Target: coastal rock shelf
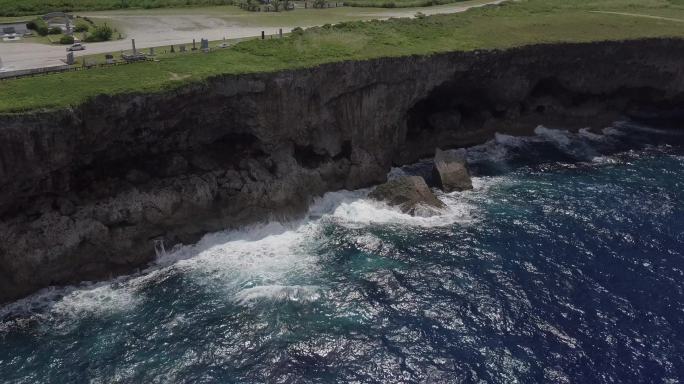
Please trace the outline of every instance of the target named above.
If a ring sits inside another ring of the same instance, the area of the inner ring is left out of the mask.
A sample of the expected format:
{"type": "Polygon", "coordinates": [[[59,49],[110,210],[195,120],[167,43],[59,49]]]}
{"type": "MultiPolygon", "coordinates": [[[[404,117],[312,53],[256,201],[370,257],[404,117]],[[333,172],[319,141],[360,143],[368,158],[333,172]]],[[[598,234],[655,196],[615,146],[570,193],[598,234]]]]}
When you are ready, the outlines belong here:
{"type": "Polygon", "coordinates": [[[502,51],[462,52],[327,64],[314,68],[270,73],[214,77],[203,83],[163,93],[101,96],[72,109],[1,115],[0,125],[0,303],[15,299],[47,286],[105,278],[146,265],[159,251],[180,243],[192,243],[205,233],[269,219],[289,218],[303,213],[311,199],[327,191],[367,187],[384,182],[390,166],[410,163],[433,154],[434,149],[463,147],[488,141],[496,131],[519,135],[531,134],[538,124],[582,127],[595,126],[626,118],[654,121],[652,116],[666,116],[673,121],[681,121],[684,93],[684,41],[675,39],[530,46],[502,51]]]}
{"type": "Polygon", "coordinates": [[[405,176],[387,182],[376,187],[369,195],[373,199],[384,202],[391,206],[397,206],[402,212],[417,216],[431,216],[446,208],[445,204],[440,201],[432,192],[422,177],[418,176],[405,176]]]}

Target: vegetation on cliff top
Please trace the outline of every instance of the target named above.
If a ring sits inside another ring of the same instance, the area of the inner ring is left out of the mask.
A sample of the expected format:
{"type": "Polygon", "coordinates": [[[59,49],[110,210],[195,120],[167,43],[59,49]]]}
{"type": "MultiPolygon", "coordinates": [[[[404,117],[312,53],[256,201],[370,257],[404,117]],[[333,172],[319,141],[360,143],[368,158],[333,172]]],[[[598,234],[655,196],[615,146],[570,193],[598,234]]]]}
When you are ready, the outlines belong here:
{"type": "Polygon", "coordinates": [[[159,61],[9,80],[0,82],[0,112],[9,112],[48,107],[60,107],[78,104],[98,94],[113,94],[131,92],[151,92],[173,88],[191,82],[201,81],[213,75],[276,71],[284,69],[309,67],[329,62],[463,50],[504,48],[536,43],[575,42],[628,39],[650,37],[684,37],[684,0],[540,0],[525,0],[471,10],[461,14],[432,16],[418,19],[394,19],[386,21],[348,22],[330,26],[312,28],[281,39],[251,40],[240,43],[229,49],[216,51],[209,54],[197,54],[171,58],[159,61]]]}

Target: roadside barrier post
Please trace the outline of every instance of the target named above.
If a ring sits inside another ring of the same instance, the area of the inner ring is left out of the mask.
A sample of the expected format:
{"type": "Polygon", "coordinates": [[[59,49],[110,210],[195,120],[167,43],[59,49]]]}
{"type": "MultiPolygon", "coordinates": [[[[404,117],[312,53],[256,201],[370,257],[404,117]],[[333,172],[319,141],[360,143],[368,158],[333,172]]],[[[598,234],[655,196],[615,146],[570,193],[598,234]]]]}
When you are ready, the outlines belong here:
{"type": "Polygon", "coordinates": [[[264,40],[265,38],[265,33],[263,30],[261,33],[261,39],[264,40]]]}

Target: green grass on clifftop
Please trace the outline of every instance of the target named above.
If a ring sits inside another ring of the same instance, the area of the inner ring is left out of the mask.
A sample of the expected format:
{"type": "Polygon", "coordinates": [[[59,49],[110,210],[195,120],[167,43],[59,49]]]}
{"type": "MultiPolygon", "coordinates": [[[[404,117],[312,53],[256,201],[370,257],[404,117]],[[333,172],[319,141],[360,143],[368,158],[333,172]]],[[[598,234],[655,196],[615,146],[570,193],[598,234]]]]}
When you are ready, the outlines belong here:
{"type": "Polygon", "coordinates": [[[232,48],[207,54],[195,54],[152,62],[11,80],[0,82],[0,112],[10,112],[49,107],[61,107],[78,104],[98,94],[113,94],[129,92],[150,92],[173,88],[194,81],[201,81],[213,75],[273,71],[291,68],[309,67],[328,62],[462,50],[504,48],[537,43],[566,42],[579,42],[656,37],[684,37],[684,13],[684,0],[525,0],[473,10],[461,14],[441,15],[419,19],[395,19],[383,22],[348,22],[325,28],[314,28],[282,39],[245,41],[232,48]]]}

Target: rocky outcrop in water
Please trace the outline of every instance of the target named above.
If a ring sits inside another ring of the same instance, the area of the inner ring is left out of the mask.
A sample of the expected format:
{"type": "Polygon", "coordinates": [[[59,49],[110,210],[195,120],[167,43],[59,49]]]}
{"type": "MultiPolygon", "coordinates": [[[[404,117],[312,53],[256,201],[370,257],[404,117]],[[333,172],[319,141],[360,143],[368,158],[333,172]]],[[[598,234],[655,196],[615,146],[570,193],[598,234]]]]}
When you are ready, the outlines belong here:
{"type": "Polygon", "coordinates": [[[416,216],[426,216],[434,214],[439,210],[446,207],[432,192],[422,177],[418,176],[406,176],[395,179],[389,181],[376,187],[369,195],[370,198],[387,203],[388,205],[397,207],[403,212],[416,216]]]}
{"type": "Polygon", "coordinates": [[[443,151],[438,148],[435,153],[434,164],[432,171],[432,177],[439,188],[448,193],[451,192],[469,190],[473,188],[469,170],[467,166],[465,149],[450,151],[443,151]]]}
{"type": "Polygon", "coordinates": [[[104,278],[128,272],[149,262],[158,250],[196,241],[202,234],[267,219],[292,217],[303,213],[311,199],[327,191],[362,188],[385,182],[389,168],[431,156],[435,147],[453,148],[482,143],[498,132],[530,135],[538,124],[561,128],[599,126],[620,118],[656,119],[664,115],[681,122],[684,99],[684,41],[664,39],[617,42],[532,46],[500,51],[461,52],[327,64],[312,68],[271,73],[217,76],[202,83],[162,93],[102,96],[70,109],[0,115],[0,302],[15,299],[43,287],[104,278]]]}

